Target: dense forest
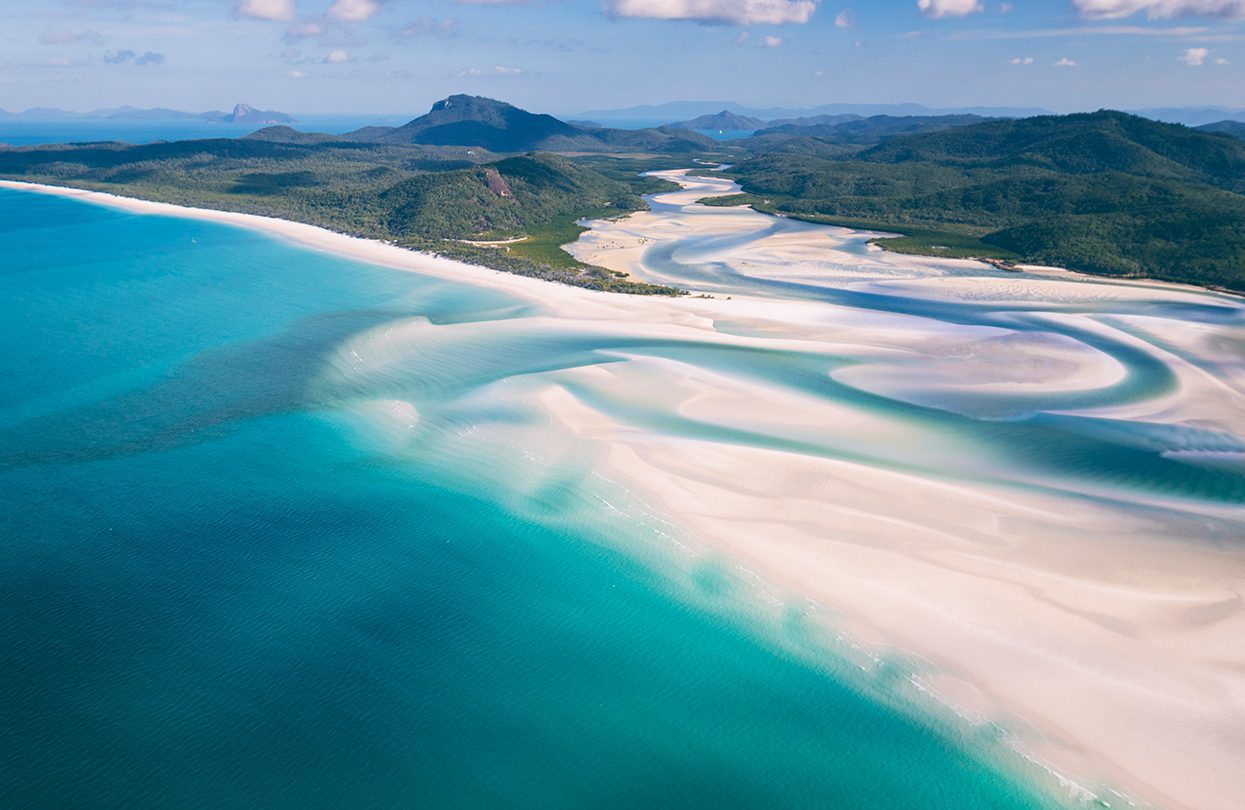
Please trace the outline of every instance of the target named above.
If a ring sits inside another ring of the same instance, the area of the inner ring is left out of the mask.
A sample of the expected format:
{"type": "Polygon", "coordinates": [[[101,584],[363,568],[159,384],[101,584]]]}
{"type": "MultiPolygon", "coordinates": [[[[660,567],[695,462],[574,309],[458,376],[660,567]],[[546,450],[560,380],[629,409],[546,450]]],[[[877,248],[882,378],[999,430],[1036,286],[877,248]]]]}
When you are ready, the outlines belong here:
{"type": "MultiPolygon", "coordinates": [[[[241,139],[217,139],[132,146],[112,143],[0,150],[0,177],[104,191],[177,204],[273,216],[316,225],[347,234],[378,239],[508,271],[592,288],[644,294],[675,294],[672,288],[635,282],[610,271],[578,262],[559,247],[579,236],[579,219],[618,216],[644,207],[641,196],[667,185],[639,174],[652,163],[629,161],[626,170],[611,170],[609,175],[546,152],[505,158],[475,147],[348,143],[280,132],[241,139]],[[497,247],[470,243],[524,236],[524,241],[497,247]]],[[[598,166],[611,161],[598,157],[598,166]]]]}
{"type": "Polygon", "coordinates": [[[785,143],[751,143],[751,155],[726,172],[740,182],[747,194],[711,201],[717,204],[751,204],[762,210],[819,221],[901,232],[906,238],[882,242],[893,249],[938,255],[991,257],[1057,265],[1100,274],[1149,277],[1245,290],[1245,142],[1220,134],[1204,132],[1116,112],[986,121],[881,139],[871,146],[847,151],[844,140],[795,134],[785,143]]]}

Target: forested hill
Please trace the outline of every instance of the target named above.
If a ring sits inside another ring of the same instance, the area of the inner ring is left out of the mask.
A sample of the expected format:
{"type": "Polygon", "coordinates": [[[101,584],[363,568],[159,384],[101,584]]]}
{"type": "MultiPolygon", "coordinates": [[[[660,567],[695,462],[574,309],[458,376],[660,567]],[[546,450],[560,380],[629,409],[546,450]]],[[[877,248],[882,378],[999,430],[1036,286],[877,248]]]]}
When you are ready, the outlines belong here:
{"type": "Polygon", "coordinates": [[[1245,141],[1111,111],[990,121],[938,131],[899,136],[852,154],[811,156],[807,151],[777,150],[742,161],[730,170],[751,196],[719,201],[725,204],[750,202],[760,208],[810,219],[905,232],[909,238],[891,243],[893,248],[938,255],[1000,256],[1112,275],[1143,276],[1245,289],[1245,141]]]}
{"type": "Polygon", "coordinates": [[[437,102],[428,113],[396,128],[369,127],[340,136],[339,140],[371,143],[461,146],[478,146],[494,152],[559,151],[657,151],[683,153],[696,152],[713,147],[714,142],[705,136],[685,130],[667,128],[628,130],[573,125],[546,114],[533,113],[500,101],[476,96],[456,95],[437,102]]]}
{"type": "Polygon", "coordinates": [[[916,137],[895,137],[859,154],[862,161],[889,163],[934,162],[951,166],[999,168],[1042,168],[1069,174],[1114,172],[1155,177],[1181,177],[1235,190],[1245,188],[1245,144],[1222,138],[1214,138],[1196,130],[1113,111],[992,121],[970,126],[953,128],[916,137]]]}
{"type": "Polygon", "coordinates": [[[1230,120],[1224,120],[1196,127],[1198,131],[1221,134],[1240,139],[1245,139],[1245,122],[1230,120]]]}
{"type": "Polygon", "coordinates": [[[832,143],[864,145],[871,145],[887,139],[909,134],[928,132],[965,126],[990,120],[976,115],[911,116],[877,115],[866,118],[850,117],[846,120],[830,121],[823,123],[787,122],[760,129],[744,144],[745,148],[764,150],[763,141],[785,136],[818,138],[832,143]]]}
{"type": "MultiPolygon", "coordinates": [[[[550,115],[533,113],[505,103],[474,96],[456,95],[436,102],[428,113],[401,126],[375,134],[370,127],[365,139],[380,142],[437,145],[474,145],[498,152],[526,151],[538,148],[550,138],[575,137],[581,130],[550,115]]],[[[346,140],[358,139],[357,132],[342,136],[346,140]]]]}
{"type": "Polygon", "coordinates": [[[669,124],[673,128],[695,130],[746,131],[753,131],[761,129],[767,126],[766,122],[757,118],[738,114],[725,109],[715,114],[706,114],[690,120],[669,124]]]}

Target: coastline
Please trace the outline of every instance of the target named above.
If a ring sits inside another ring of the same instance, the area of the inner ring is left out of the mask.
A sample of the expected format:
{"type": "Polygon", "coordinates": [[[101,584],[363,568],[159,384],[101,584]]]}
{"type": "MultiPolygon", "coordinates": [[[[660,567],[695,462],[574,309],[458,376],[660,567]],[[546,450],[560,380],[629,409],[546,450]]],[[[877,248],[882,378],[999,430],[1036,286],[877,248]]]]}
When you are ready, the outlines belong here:
{"type": "MultiPolygon", "coordinates": [[[[1082,277],[1099,282],[1158,284],[1170,287],[1190,289],[1245,298],[1245,292],[1214,284],[1201,284],[1163,279],[1145,275],[1132,276],[1103,274],[1050,265],[1036,264],[1018,259],[1010,259],[987,255],[949,254],[932,250],[924,251],[919,249],[901,250],[888,243],[896,240],[912,238],[912,234],[893,227],[880,224],[856,223],[825,218],[757,209],[749,202],[742,202],[735,207],[746,208],[762,215],[789,219],[830,228],[837,228],[872,234],[867,244],[898,256],[909,256],[942,261],[967,261],[985,264],[1004,271],[1028,274],[1038,272],[1050,271],[1082,277]]],[[[734,190],[715,192],[713,196],[750,195],[733,179],[734,190]]],[[[693,169],[687,175],[707,179],[726,179],[695,174],[693,169]]]]}
{"type": "MultiPolygon", "coordinates": [[[[773,422],[797,432],[827,419],[823,406],[769,386],[751,387],[648,357],[640,362],[565,371],[539,395],[545,407],[567,430],[602,447],[607,471],[634,485],[707,547],[758,573],[771,587],[825,604],[856,639],[880,649],[894,648],[936,663],[941,673],[930,686],[953,703],[1007,726],[1017,717],[1037,732],[1021,736],[1024,747],[1059,771],[1122,785],[1144,800],[1189,807],[1224,807],[1245,785],[1231,767],[1245,748],[1245,651],[1234,639],[1245,638],[1239,593],[1245,570],[1231,551],[1171,541],[1178,524],[1166,504],[1132,516],[1093,501],[997,486],[955,484],[841,460],[636,431],[590,407],[582,391],[657,390],[677,413],[735,427],[755,423],[760,401],[773,422]],[[1089,549],[1081,541],[1087,526],[1104,540],[1089,549]]],[[[772,299],[637,299],[547,283],[273,218],[189,208],[73,189],[4,182],[1,187],[74,197],[137,212],[194,218],[248,227],[349,258],[515,293],[566,323],[611,321],[618,331],[666,334],[707,343],[894,351],[896,325],[824,321],[820,306],[772,299]],[[748,323],[761,338],[718,332],[718,319],[748,323]]],[[[1073,373],[1019,381],[1023,387],[1071,380],[1074,388],[1108,386],[1119,370],[1084,360],[1073,373]]],[[[1227,508],[1201,510],[1203,522],[1231,522],[1227,508]]],[[[887,430],[855,413],[843,413],[863,432],[887,430]]]]}

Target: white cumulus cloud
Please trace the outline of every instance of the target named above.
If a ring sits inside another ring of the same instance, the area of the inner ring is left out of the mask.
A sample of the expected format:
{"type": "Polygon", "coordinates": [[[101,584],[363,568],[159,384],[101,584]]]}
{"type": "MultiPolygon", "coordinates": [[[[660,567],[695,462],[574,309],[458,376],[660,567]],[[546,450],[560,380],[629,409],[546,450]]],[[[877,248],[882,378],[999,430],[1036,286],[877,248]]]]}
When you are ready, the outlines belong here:
{"type": "Polygon", "coordinates": [[[333,50],[324,58],[324,62],[337,64],[347,62],[349,59],[349,55],[347,51],[338,49],[337,50],[333,50]]]}
{"type": "Polygon", "coordinates": [[[1073,7],[1084,17],[1092,19],[1119,19],[1142,13],[1152,19],[1163,19],[1176,17],[1197,16],[1240,19],[1245,17],[1245,0],[1072,0],[1073,7]]]}
{"type": "Polygon", "coordinates": [[[783,37],[773,36],[765,36],[761,43],[762,46],[768,48],[774,48],[779,47],[784,44],[785,41],[783,37]]]}
{"type": "Polygon", "coordinates": [[[1205,62],[1210,52],[1209,48],[1201,47],[1187,48],[1178,59],[1191,67],[1202,66],[1205,62]]]}
{"type": "Polygon", "coordinates": [[[1033,57],[1014,57],[1009,60],[1009,64],[1016,65],[1032,65],[1035,61],[1033,57]]]}
{"type": "Polygon", "coordinates": [[[1063,57],[1053,63],[1053,66],[1060,68],[1075,68],[1080,66],[1080,63],[1067,57],[1063,57]]]}
{"type": "Polygon", "coordinates": [[[609,7],[611,14],[620,17],[643,18],[666,20],[689,20],[698,22],[737,25],[766,24],[803,24],[810,20],[817,7],[817,0],[611,0],[609,7]]]}
{"type": "Polygon", "coordinates": [[[295,16],[295,9],[294,0],[239,0],[235,7],[236,13],[240,16],[266,20],[287,22],[293,20],[295,16]]]}
{"type": "Polygon", "coordinates": [[[982,12],[984,8],[979,0],[917,0],[918,9],[926,17],[937,19],[941,18],[965,16],[969,14],[982,12]]]}
{"type": "Polygon", "coordinates": [[[850,10],[843,10],[835,18],[834,25],[839,28],[848,28],[852,27],[853,23],[852,15],[850,10]]]}
{"type": "Polygon", "coordinates": [[[380,8],[380,3],[375,0],[335,0],[329,9],[327,13],[330,18],[341,22],[360,22],[365,21],[374,15],[380,8]]]}

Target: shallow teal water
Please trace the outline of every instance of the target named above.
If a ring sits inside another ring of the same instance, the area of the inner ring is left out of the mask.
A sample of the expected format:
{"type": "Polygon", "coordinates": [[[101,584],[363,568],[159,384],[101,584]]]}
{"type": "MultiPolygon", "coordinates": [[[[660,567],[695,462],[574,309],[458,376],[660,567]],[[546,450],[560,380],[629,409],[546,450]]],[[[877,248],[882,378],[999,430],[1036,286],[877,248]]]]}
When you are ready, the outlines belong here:
{"type": "Polygon", "coordinates": [[[725,569],[658,572],[661,552],[621,555],[645,526],[592,509],[584,472],[569,468],[533,495],[461,486],[461,472],[428,441],[403,456],[379,451],[347,407],[354,398],[400,392],[430,421],[523,419],[520,413],[436,407],[506,374],[594,361],[616,345],[588,336],[530,338],[523,344],[466,343],[459,355],[352,386],[323,371],[345,341],[367,329],[421,315],[438,324],[520,318],[531,308],[498,294],[311,253],[243,230],[166,217],[141,217],[59,198],[0,190],[0,647],[0,805],[15,807],[734,807],[1023,808],[1051,802],[1001,769],[988,740],[899,712],[817,645],[795,612],[780,626],[749,614],[725,569]]]}

